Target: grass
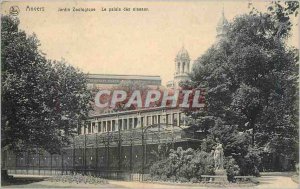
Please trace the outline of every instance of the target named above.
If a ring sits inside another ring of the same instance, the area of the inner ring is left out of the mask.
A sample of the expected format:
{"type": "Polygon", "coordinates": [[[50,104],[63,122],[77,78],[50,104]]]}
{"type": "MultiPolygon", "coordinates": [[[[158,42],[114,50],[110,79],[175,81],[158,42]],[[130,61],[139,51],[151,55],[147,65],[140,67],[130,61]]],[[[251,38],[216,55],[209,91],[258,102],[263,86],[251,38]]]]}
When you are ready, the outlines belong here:
{"type": "Polygon", "coordinates": [[[43,178],[15,178],[11,176],[10,177],[6,179],[2,179],[1,184],[1,186],[10,186],[15,185],[13,186],[24,185],[28,185],[34,183],[40,182],[44,180],[43,178]]]}
{"type": "Polygon", "coordinates": [[[11,177],[6,180],[2,180],[1,185],[4,188],[110,188],[114,186],[108,184],[107,182],[105,183],[95,183],[91,184],[87,183],[81,183],[71,182],[73,183],[65,182],[52,182],[47,179],[43,178],[31,177],[11,177]]]}

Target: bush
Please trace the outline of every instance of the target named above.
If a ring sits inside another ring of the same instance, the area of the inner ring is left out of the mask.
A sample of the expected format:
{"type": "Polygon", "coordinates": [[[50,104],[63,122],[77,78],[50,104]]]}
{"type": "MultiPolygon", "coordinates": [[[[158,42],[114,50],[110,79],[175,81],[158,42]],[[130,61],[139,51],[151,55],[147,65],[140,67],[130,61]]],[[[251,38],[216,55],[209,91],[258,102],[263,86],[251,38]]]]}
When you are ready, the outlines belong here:
{"type": "Polygon", "coordinates": [[[239,175],[240,171],[240,170],[239,166],[238,166],[236,161],[231,156],[226,158],[225,159],[224,164],[225,162],[224,168],[225,168],[227,173],[227,177],[228,181],[233,182],[235,182],[234,176],[235,176],[239,175]]]}
{"type": "Polygon", "coordinates": [[[248,153],[243,157],[239,158],[239,162],[238,163],[241,170],[242,171],[240,171],[242,175],[250,175],[259,176],[259,172],[258,167],[260,166],[261,162],[261,153],[258,149],[250,147],[248,149],[248,153]]]}
{"type": "Polygon", "coordinates": [[[185,182],[189,182],[189,179],[188,179],[184,177],[179,177],[178,180],[179,182],[184,183],[185,182]]]}
{"type": "Polygon", "coordinates": [[[65,182],[72,183],[74,182],[78,184],[78,183],[93,184],[107,184],[108,182],[108,181],[104,179],[99,177],[95,177],[90,175],[89,176],[85,176],[80,174],[75,174],[75,173],[72,175],[57,175],[53,177],[49,178],[49,181],[54,182],[65,182]]]}
{"type": "Polygon", "coordinates": [[[192,178],[190,181],[193,183],[198,183],[200,181],[196,178],[192,178]]]}
{"type": "Polygon", "coordinates": [[[161,178],[162,175],[167,175],[168,172],[170,172],[166,170],[168,166],[166,166],[164,165],[168,162],[166,160],[163,160],[159,161],[153,164],[150,168],[150,173],[151,177],[158,179],[161,178]]]}
{"type": "Polygon", "coordinates": [[[201,180],[201,175],[206,174],[214,174],[213,158],[212,158],[211,154],[207,153],[203,151],[194,150],[190,148],[184,151],[180,146],[176,151],[172,149],[166,159],[155,162],[150,168],[150,173],[152,177],[156,179],[158,178],[163,181],[170,180],[168,181],[190,182],[197,182],[201,180]]]}

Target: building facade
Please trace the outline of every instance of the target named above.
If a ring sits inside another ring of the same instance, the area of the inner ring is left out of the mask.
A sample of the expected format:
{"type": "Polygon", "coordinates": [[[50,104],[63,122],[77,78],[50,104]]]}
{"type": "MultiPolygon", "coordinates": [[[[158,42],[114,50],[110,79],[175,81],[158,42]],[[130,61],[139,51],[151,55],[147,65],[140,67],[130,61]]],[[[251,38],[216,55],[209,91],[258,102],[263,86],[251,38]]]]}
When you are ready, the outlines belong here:
{"type": "Polygon", "coordinates": [[[126,82],[141,83],[151,88],[161,86],[161,80],[160,76],[144,75],[124,75],[106,74],[87,74],[87,85],[88,89],[96,88],[107,87],[107,88],[117,86],[121,84],[123,83],[121,82],[126,82]]]}
{"type": "Polygon", "coordinates": [[[87,134],[102,133],[111,132],[124,131],[133,129],[146,128],[153,125],[162,125],[185,128],[186,126],[184,113],[178,108],[151,108],[147,109],[134,110],[118,112],[105,113],[91,117],[87,120],[85,125],[81,126],[79,134],[87,134]]]}

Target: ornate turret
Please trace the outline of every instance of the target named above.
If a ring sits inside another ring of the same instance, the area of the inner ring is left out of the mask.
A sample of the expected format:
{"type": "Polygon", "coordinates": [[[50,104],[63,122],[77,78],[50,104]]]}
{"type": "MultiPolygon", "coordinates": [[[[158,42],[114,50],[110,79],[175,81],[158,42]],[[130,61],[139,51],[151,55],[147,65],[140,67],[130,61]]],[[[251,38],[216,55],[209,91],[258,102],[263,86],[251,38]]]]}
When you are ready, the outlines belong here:
{"type": "Polygon", "coordinates": [[[188,80],[189,78],[188,74],[190,73],[190,59],[189,55],[187,51],[183,46],[180,51],[178,53],[175,59],[175,69],[174,82],[174,86],[176,89],[179,85],[179,81],[180,82],[184,80],[188,80]]]}

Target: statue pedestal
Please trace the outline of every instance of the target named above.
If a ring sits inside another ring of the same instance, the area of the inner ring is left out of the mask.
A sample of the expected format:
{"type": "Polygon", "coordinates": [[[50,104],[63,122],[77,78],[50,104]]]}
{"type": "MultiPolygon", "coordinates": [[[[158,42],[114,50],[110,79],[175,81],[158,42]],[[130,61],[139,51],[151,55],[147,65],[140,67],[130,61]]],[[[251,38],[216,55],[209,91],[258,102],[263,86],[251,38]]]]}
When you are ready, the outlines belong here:
{"type": "Polygon", "coordinates": [[[215,175],[218,177],[215,177],[214,182],[221,183],[228,183],[226,170],[224,169],[217,169],[219,170],[215,170],[215,175]]]}

